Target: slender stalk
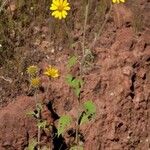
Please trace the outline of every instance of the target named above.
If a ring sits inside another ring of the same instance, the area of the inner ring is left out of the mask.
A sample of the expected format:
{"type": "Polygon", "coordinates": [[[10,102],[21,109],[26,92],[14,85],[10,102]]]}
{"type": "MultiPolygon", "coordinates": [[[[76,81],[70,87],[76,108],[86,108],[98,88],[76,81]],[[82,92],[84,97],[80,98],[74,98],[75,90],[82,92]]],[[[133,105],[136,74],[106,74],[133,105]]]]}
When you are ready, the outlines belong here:
{"type": "MultiPolygon", "coordinates": [[[[82,46],[82,57],[80,65],[80,76],[82,79],[83,75],[83,68],[85,57],[85,46],[86,32],[87,23],[89,11],[90,0],[86,0],[85,15],[83,30],[82,46]]],[[[75,141],[78,146],[79,144],[79,140],[78,136],[80,127],[79,123],[80,115],[80,100],[81,98],[79,94],[78,101],[78,106],[79,104],[78,109],[78,114],[76,124],[76,134],[75,141]]]]}
{"type": "MultiPolygon", "coordinates": [[[[41,110],[39,109],[37,103],[38,105],[37,92],[37,88],[35,91],[35,101],[36,107],[38,111],[37,115],[37,119],[40,120],[41,116],[41,110]]],[[[38,145],[37,150],[40,150],[40,144],[41,134],[41,130],[39,126],[38,128],[38,132],[37,143],[38,145]]]]}
{"type": "Polygon", "coordinates": [[[85,14],[84,24],[83,31],[82,45],[82,57],[80,65],[80,75],[82,76],[83,71],[83,67],[86,55],[85,57],[85,46],[86,32],[87,23],[89,11],[90,0],[86,0],[85,14]]]}
{"type": "Polygon", "coordinates": [[[4,76],[0,76],[0,79],[2,79],[6,81],[7,82],[12,83],[13,82],[11,78],[5,78],[4,76]]]}
{"type": "Polygon", "coordinates": [[[46,99],[50,98],[49,97],[48,93],[49,91],[50,85],[50,81],[51,79],[49,77],[48,85],[46,91],[46,99]]]}
{"type": "Polygon", "coordinates": [[[84,21],[83,34],[82,47],[82,55],[85,56],[85,42],[86,30],[88,17],[89,9],[89,2],[90,4],[89,0],[87,0],[85,10],[85,17],[84,21]]]}
{"type": "Polygon", "coordinates": [[[1,12],[7,3],[8,0],[5,0],[2,4],[0,8],[0,14],[1,12]]]}
{"type": "Polygon", "coordinates": [[[41,129],[42,128],[38,127],[38,138],[37,142],[38,144],[38,148],[36,149],[40,150],[40,145],[41,133],[41,129]]]}
{"type": "Polygon", "coordinates": [[[68,26],[66,20],[64,20],[65,30],[67,34],[69,41],[69,48],[71,44],[72,46],[73,40],[71,33],[71,30],[68,26]]]}
{"type": "Polygon", "coordinates": [[[110,14],[112,10],[112,3],[111,3],[109,11],[106,15],[105,19],[102,25],[94,39],[90,47],[91,50],[95,45],[97,40],[97,39],[101,34],[109,18],[110,14]]]}
{"type": "Polygon", "coordinates": [[[75,142],[78,146],[79,142],[78,137],[80,126],[79,128],[79,124],[80,112],[79,114],[80,110],[80,95],[78,98],[78,106],[77,110],[78,108],[77,112],[78,111],[76,125],[76,133],[75,142]]]}

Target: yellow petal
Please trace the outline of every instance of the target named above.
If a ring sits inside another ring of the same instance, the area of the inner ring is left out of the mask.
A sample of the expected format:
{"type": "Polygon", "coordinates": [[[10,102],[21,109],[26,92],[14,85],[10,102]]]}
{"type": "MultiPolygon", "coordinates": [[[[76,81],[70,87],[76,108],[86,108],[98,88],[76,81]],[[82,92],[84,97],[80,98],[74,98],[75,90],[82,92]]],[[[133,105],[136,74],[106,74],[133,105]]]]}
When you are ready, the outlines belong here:
{"type": "Polygon", "coordinates": [[[57,6],[59,5],[59,0],[53,0],[52,3],[53,4],[57,6]]]}
{"type": "Polygon", "coordinates": [[[55,18],[58,18],[60,13],[58,10],[55,16],[55,18]]]}
{"type": "Polygon", "coordinates": [[[53,4],[52,4],[50,8],[50,10],[57,10],[57,6],[53,4]]]}
{"type": "Polygon", "coordinates": [[[116,3],[116,0],[112,0],[113,3],[116,3]]]}
{"type": "Polygon", "coordinates": [[[66,18],[67,14],[67,12],[63,10],[62,13],[62,17],[65,18],[66,18]]]}
{"type": "Polygon", "coordinates": [[[63,0],[59,0],[59,5],[63,5],[63,0]]]}
{"type": "Polygon", "coordinates": [[[124,3],[126,1],[124,0],[119,0],[124,3]]]}
{"type": "Polygon", "coordinates": [[[52,16],[55,16],[56,15],[56,11],[55,10],[52,14],[52,16]]]}
{"type": "Polygon", "coordinates": [[[70,8],[71,7],[68,6],[64,7],[64,10],[70,10],[70,8]]]}
{"type": "Polygon", "coordinates": [[[53,16],[56,18],[58,18],[59,11],[55,11],[52,13],[52,17],[53,16]]]}
{"type": "Polygon", "coordinates": [[[62,13],[60,11],[58,17],[61,21],[62,17],[62,13]]]}
{"type": "Polygon", "coordinates": [[[64,7],[65,5],[65,7],[69,5],[70,4],[66,1],[68,0],[64,0],[63,5],[64,7]]]}

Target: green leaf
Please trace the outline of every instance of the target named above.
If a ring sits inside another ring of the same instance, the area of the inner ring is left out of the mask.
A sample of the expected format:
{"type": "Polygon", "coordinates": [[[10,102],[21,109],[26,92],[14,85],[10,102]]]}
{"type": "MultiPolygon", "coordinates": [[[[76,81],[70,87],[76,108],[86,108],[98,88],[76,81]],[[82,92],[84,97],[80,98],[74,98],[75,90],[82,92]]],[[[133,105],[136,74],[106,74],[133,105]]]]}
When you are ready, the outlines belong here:
{"type": "Polygon", "coordinates": [[[72,76],[73,75],[68,74],[66,78],[66,80],[69,85],[69,86],[73,88],[76,95],[77,96],[79,96],[81,91],[81,87],[82,87],[84,82],[83,81],[82,79],[77,79],[72,76]]]}
{"type": "Polygon", "coordinates": [[[29,139],[29,144],[27,150],[34,150],[37,144],[37,142],[34,138],[30,140],[29,139]]]}
{"type": "Polygon", "coordinates": [[[85,123],[89,122],[89,115],[84,113],[81,119],[80,124],[81,126],[84,122],[85,123]]]}
{"type": "Polygon", "coordinates": [[[47,122],[45,121],[40,122],[40,120],[37,124],[38,128],[45,129],[46,128],[47,122]]]}
{"type": "Polygon", "coordinates": [[[91,120],[94,116],[96,112],[96,106],[95,105],[92,101],[88,100],[90,101],[86,101],[83,105],[84,111],[81,116],[80,125],[84,124],[82,123],[87,123],[89,120],[90,122],[90,118],[91,120]]]}
{"type": "Polygon", "coordinates": [[[81,79],[79,79],[80,86],[82,87],[84,83],[85,82],[81,79]]]}
{"type": "Polygon", "coordinates": [[[71,123],[71,117],[67,115],[64,115],[60,117],[58,122],[58,126],[57,130],[59,131],[57,131],[58,137],[65,132],[68,127],[71,123]]]}
{"type": "Polygon", "coordinates": [[[66,77],[66,81],[70,87],[72,84],[73,76],[70,74],[69,73],[66,77]]]}
{"type": "Polygon", "coordinates": [[[67,66],[69,68],[73,67],[77,62],[77,57],[75,56],[73,56],[69,58],[67,66]]]}
{"type": "Polygon", "coordinates": [[[76,88],[77,89],[74,89],[75,94],[78,98],[79,97],[81,90],[81,88],[76,88]]]}
{"type": "Polygon", "coordinates": [[[84,83],[82,79],[78,79],[74,77],[70,74],[68,74],[66,78],[66,80],[70,87],[71,86],[73,88],[78,88],[84,85],[82,84],[84,83]]]}
{"type": "Polygon", "coordinates": [[[80,81],[78,79],[74,79],[73,81],[72,79],[71,86],[74,88],[79,88],[80,86],[80,81]]]}
{"type": "Polygon", "coordinates": [[[90,101],[86,101],[83,105],[86,112],[87,113],[91,114],[95,114],[96,112],[96,106],[95,105],[92,101],[88,100],[90,101]]]}
{"type": "Polygon", "coordinates": [[[69,149],[70,150],[83,150],[83,147],[81,146],[74,146],[69,149]]]}

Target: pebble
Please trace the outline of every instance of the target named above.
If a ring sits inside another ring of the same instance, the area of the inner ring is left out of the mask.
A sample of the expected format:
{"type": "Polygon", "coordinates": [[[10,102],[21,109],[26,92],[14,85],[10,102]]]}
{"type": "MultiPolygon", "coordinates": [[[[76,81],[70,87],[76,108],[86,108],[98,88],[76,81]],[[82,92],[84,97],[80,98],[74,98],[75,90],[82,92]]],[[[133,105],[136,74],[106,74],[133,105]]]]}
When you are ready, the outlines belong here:
{"type": "Polygon", "coordinates": [[[122,69],[124,70],[122,70],[124,75],[131,76],[132,72],[133,72],[133,68],[131,66],[127,66],[122,69]]]}

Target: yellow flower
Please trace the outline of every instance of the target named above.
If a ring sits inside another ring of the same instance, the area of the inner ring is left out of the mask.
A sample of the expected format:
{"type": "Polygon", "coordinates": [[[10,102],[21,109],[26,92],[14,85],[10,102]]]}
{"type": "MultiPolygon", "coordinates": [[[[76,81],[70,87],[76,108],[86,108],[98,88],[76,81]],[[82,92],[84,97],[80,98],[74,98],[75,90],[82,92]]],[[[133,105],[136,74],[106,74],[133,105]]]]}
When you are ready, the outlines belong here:
{"type": "Polygon", "coordinates": [[[113,3],[122,3],[120,2],[124,3],[126,1],[124,0],[112,0],[113,3]]]}
{"type": "Polygon", "coordinates": [[[33,66],[29,66],[27,69],[27,73],[32,76],[36,75],[36,74],[38,70],[37,66],[31,65],[33,66]]]}
{"type": "Polygon", "coordinates": [[[47,66],[45,73],[44,71],[44,75],[49,76],[47,77],[57,78],[59,75],[58,69],[57,69],[54,67],[49,66],[48,68],[47,66]]]}
{"type": "Polygon", "coordinates": [[[38,77],[34,77],[36,78],[31,78],[30,83],[32,87],[37,88],[39,87],[41,82],[40,83],[40,78],[38,77]]]}
{"type": "Polygon", "coordinates": [[[50,10],[54,11],[52,12],[52,16],[54,16],[56,18],[61,19],[66,18],[67,14],[68,14],[67,11],[71,9],[70,8],[68,1],[67,3],[67,0],[53,0],[51,6],[50,5],[50,10]]]}

